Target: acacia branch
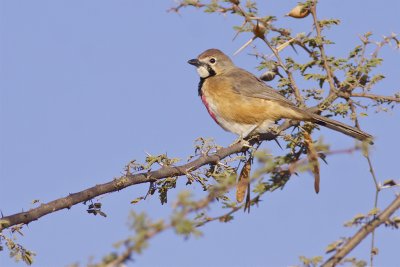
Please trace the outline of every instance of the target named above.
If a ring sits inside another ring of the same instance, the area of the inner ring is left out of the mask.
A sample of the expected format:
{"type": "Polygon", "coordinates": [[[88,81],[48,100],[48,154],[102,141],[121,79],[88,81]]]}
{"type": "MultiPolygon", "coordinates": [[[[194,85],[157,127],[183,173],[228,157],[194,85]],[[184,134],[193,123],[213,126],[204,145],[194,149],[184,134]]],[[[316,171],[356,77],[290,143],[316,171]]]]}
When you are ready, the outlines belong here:
{"type": "Polygon", "coordinates": [[[378,101],[380,100],[394,102],[399,102],[400,104],[400,97],[387,96],[371,94],[367,93],[352,93],[351,96],[354,97],[368,98],[374,100],[378,101]]]}
{"type": "Polygon", "coordinates": [[[213,154],[206,154],[186,164],[178,166],[169,166],[163,167],[155,171],[144,172],[136,174],[127,174],[104,184],[100,184],[79,192],[70,194],[69,195],[41,205],[28,211],[15,214],[1,218],[0,223],[0,231],[2,230],[18,224],[27,224],[49,214],[65,208],[69,209],[74,205],[91,200],[95,197],[120,190],[133,185],[151,182],[165,178],[185,175],[189,172],[208,164],[214,164],[226,157],[230,155],[248,149],[239,142],[228,147],[219,149],[213,154]]]}
{"type": "Polygon", "coordinates": [[[337,264],[349,253],[365,238],[378,227],[382,224],[386,222],[394,212],[400,208],[400,195],[398,195],[394,201],[379,215],[374,219],[365,225],[352,237],[329,259],[321,267],[331,267],[337,264]]]}

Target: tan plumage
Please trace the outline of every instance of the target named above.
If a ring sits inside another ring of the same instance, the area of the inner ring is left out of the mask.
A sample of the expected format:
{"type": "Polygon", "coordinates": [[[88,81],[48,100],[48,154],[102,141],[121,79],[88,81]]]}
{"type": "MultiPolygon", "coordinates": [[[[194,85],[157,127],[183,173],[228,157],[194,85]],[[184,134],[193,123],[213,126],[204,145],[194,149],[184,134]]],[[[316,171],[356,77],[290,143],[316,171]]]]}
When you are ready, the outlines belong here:
{"type": "Polygon", "coordinates": [[[268,86],[252,74],[242,69],[235,66],[229,57],[219,50],[215,49],[209,49],[199,55],[197,59],[188,60],[188,63],[195,65],[201,78],[199,86],[199,94],[209,113],[220,126],[226,130],[237,134],[243,137],[258,133],[264,133],[269,131],[269,127],[276,121],[283,118],[304,121],[310,121],[340,132],[360,140],[372,140],[372,136],[358,129],[342,123],[310,112],[304,109],[297,107],[290,101],[268,86]]]}

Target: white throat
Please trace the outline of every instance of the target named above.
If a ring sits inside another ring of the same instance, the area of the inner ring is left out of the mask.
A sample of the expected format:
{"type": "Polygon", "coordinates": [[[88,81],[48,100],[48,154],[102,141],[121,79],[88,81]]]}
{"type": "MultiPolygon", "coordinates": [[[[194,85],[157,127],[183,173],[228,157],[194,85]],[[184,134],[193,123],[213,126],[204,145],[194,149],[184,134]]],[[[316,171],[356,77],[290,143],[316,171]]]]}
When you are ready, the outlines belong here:
{"type": "Polygon", "coordinates": [[[210,76],[210,74],[208,70],[203,66],[199,66],[197,69],[197,71],[200,77],[202,78],[206,78],[210,76]]]}

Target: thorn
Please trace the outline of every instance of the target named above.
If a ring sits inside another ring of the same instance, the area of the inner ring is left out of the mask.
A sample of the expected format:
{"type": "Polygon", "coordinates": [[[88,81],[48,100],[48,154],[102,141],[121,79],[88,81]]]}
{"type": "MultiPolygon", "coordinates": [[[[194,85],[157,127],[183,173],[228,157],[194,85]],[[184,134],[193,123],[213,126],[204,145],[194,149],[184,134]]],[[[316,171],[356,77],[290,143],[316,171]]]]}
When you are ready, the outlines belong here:
{"type": "Polygon", "coordinates": [[[239,53],[254,41],[256,38],[254,35],[249,41],[248,41],[233,54],[235,56],[239,53]]]}
{"type": "Polygon", "coordinates": [[[277,52],[279,52],[286,48],[289,44],[290,45],[292,46],[292,42],[297,39],[296,38],[296,37],[293,38],[280,45],[276,47],[277,52]]]}
{"type": "Polygon", "coordinates": [[[282,150],[283,150],[282,146],[281,145],[277,139],[275,139],[277,138],[273,139],[282,150]]]}

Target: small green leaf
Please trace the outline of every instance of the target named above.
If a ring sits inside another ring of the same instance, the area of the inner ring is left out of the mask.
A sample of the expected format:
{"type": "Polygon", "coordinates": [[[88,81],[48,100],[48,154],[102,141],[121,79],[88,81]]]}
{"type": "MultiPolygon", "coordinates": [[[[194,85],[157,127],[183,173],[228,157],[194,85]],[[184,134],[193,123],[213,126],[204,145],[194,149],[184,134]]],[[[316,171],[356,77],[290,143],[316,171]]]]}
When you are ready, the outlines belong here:
{"type": "Polygon", "coordinates": [[[98,215],[99,214],[104,217],[107,217],[106,213],[102,212],[103,211],[98,211],[98,215]]]}
{"type": "Polygon", "coordinates": [[[131,204],[135,204],[144,199],[144,197],[139,197],[135,199],[130,202],[131,204]]]}
{"type": "Polygon", "coordinates": [[[374,208],[368,212],[368,215],[371,216],[375,216],[380,212],[379,208],[374,208]]]}
{"type": "Polygon", "coordinates": [[[219,220],[220,222],[224,222],[225,223],[230,221],[233,220],[234,217],[231,215],[226,215],[219,218],[219,220]]]}
{"type": "Polygon", "coordinates": [[[338,240],[328,245],[325,252],[328,253],[330,253],[337,250],[344,242],[344,241],[345,240],[342,239],[338,240]]]}
{"type": "Polygon", "coordinates": [[[8,220],[0,220],[0,226],[3,227],[8,227],[10,223],[8,220]]]}

